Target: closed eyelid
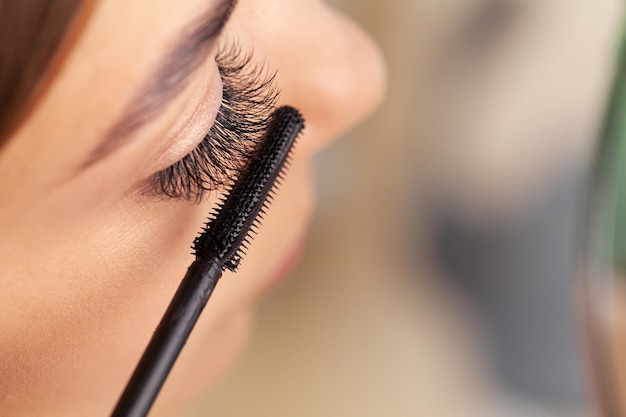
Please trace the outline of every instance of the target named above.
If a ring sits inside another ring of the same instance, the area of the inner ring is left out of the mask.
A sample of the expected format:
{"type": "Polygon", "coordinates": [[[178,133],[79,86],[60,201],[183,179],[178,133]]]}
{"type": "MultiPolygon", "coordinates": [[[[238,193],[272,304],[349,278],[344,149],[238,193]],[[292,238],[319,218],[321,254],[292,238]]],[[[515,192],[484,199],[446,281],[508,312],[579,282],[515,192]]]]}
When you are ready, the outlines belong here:
{"type": "Polygon", "coordinates": [[[195,71],[207,57],[213,49],[216,40],[229,18],[236,4],[236,0],[222,0],[216,5],[211,7],[209,11],[187,26],[192,28],[184,32],[174,46],[164,54],[142,88],[140,88],[128,105],[122,115],[107,132],[98,146],[90,152],[87,158],[79,168],[85,168],[92,165],[126,144],[131,134],[138,130],[161,113],[172,100],[180,94],[195,71]]]}
{"type": "Polygon", "coordinates": [[[252,156],[266,129],[275,106],[279,92],[275,84],[275,73],[266,66],[254,62],[252,53],[243,53],[237,44],[224,45],[216,58],[223,85],[222,104],[208,133],[195,149],[178,161],[153,175],[151,182],[142,189],[142,196],[165,198],[176,198],[199,203],[205,194],[231,182],[233,177],[252,156]]]}

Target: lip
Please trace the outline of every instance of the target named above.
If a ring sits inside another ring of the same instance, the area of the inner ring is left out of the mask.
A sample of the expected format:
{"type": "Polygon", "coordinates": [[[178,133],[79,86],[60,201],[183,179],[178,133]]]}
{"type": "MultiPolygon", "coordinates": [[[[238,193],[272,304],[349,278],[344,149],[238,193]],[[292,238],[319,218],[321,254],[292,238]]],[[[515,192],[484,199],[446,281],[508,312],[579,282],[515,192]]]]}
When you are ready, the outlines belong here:
{"type": "Polygon", "coordinates": [[[265,294],[275,288],[286,279],[302,257],[306,247],[306,238],[303,236],[294,243],[285,253],[271,274],[270,272],[267,279],[264,284],[261,293],[265,294]]]}

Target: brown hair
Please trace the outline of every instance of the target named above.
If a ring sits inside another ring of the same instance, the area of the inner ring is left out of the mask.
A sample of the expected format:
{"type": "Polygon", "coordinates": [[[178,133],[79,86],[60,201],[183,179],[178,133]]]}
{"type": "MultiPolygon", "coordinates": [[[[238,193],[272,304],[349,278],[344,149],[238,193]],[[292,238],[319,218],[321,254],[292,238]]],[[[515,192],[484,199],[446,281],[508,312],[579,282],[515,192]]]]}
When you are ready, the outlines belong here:
{"type": "Polygon", "coordinates": [[[42,83],[44,76],[50,69],[54,58],[70,29],[79,9],[85,0],[0,0],[0,148],[23,117],[42,83]]]}

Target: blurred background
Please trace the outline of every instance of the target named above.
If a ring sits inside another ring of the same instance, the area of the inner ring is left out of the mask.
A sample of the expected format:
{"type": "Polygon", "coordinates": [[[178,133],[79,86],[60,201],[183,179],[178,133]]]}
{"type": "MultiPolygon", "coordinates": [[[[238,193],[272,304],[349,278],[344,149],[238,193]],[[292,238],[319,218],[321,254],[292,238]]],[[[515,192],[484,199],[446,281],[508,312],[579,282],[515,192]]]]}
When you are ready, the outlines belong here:
{"type": "Polygon", "coordinates": [[[318,156],[319,205],[304,259],[287,282],[261,304],[252,344],[240,364],[189,416],[217,415],[225,417],[466,416],[592,416],[571,291],[582,187],[601,121],[614,63],[622,4],[619,0],[331,0],[332,4],[355,19],[378,41],[388,61],[389,81],[387,100],[372,118],[318,156]]]}

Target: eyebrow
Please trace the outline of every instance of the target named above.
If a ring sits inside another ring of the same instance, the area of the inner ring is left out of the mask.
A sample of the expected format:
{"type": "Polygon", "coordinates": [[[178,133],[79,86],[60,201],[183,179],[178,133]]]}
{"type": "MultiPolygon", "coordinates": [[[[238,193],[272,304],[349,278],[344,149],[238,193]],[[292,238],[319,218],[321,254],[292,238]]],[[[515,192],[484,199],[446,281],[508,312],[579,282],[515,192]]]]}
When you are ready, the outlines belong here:
{"type": "Polygon", "coordinates": [[[167,104],[177,97],[186,85],[194,71],[206,58],[215,40],[222,30],[236,5],[237,0],[220,0],[218,4],[213,6],[206,12],[188,25],[191,29],[183,32],[179,39],[161,58],[144,85],[130,101],[122,115],[107,131],[99,145],[92,150],[82,167],[90,166],[122,147],[129,141],[130,135],[138,130],[154,118],[165,109],[167,104]]]}

